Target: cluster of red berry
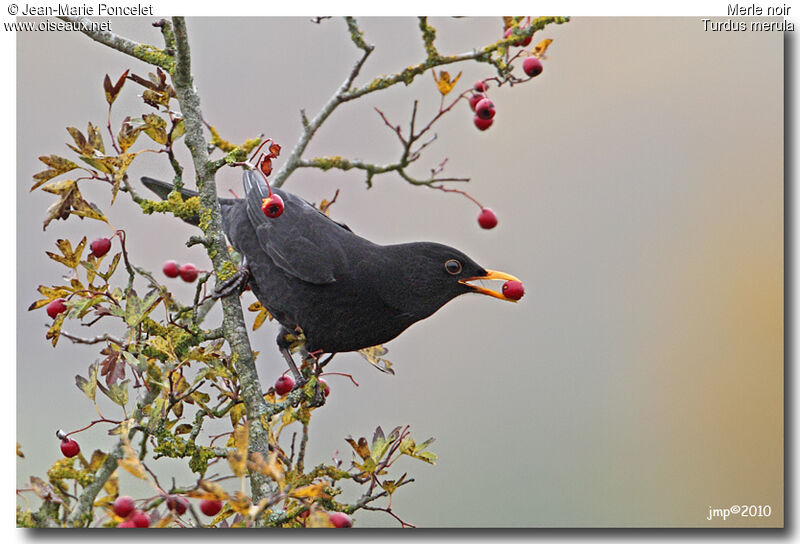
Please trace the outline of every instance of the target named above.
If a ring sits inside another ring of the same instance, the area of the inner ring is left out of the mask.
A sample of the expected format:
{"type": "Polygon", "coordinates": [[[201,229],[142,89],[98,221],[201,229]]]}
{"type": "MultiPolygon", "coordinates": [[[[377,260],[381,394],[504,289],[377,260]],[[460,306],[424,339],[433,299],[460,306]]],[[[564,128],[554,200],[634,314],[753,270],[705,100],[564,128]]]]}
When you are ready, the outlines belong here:
{"type": "Polygon", "coordinates": [[[186,282],[190,283],[195,281],[198,276],[198,271],[193,263],[188,263],[180,265],[174,260],[164,262],[162,270],[165,275],[170,278],[175,278],[179,276],[186,282]]]}

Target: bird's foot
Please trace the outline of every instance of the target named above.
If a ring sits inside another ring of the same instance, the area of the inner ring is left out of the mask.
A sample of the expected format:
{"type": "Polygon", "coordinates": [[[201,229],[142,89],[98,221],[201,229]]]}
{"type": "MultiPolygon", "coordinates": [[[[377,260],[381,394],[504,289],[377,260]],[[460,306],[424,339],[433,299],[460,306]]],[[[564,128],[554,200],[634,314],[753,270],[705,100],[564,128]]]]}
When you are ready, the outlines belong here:
{"type": "Polygon", "coordinates": [[[234,275],[222,282],[216,285],[212,297],[216,299],[228,296],[234,293],[240,294],[246,289],[250,275],[247,266],[241,266],[234,275]]]}

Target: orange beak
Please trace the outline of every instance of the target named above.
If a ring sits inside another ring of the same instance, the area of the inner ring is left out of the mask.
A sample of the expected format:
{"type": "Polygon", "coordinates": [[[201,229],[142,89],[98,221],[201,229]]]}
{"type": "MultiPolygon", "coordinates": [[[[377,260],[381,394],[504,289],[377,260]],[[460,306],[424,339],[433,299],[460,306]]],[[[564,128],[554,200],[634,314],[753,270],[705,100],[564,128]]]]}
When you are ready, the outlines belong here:
{"type": "Polygon", "coordinates": [[[521,283],[521,280],[509,274],[499,271],[487,270],[486,275],[482,276],[473,277],[461,280],[458,282],[470,287],[475,292],[494,297],[502,300],[516,303],[518,300],[507,297],[501,293],[481,286],[473,285],[467,282],[478,280],[497,280],[516,281],[521,283]]]}

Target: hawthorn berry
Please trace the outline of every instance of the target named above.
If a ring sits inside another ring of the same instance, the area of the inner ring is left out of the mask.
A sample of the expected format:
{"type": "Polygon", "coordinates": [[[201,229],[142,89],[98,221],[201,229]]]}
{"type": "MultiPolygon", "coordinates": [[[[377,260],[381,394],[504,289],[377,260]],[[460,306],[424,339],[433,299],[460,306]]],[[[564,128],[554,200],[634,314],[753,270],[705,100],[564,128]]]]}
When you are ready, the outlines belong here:
{"type": "Polygon", "coordinates": [[[491,127],[493,123],[493,119],[483,119],[476,115],[473,120],[474,124],[479,130],[484,131],[490,127],[491,127]]]}
{"type": "Polygon", "coordinates": [[[215,516],[221,511],[222,507],[222,501],[218,500],[207,499],[203,499],[200,504],[200,509],[205,515],[210,516],[215,516]]]}
{"type": "Polygon", "coordinates": [[[331,522],[335,528],[348,528],[352,527],[353,522],[349,515],[342,512],[329,512],[328,516],[331,522]]]}
{"type": "Polygon", "coordinates": [[[137,528],[137,527],[133,520],[126,520],[117,524],[116,528],[137,528]]]}
{"type": "Polygon", "coordinates": [[[113,502],[112,509],[116,515],[124,518],[128,517],[135,509],[134,501],[131,496],[124,495],[126,496],[120,496],[113,502]]]}
{"type": "Polygon", "coordinates": [[[78,443],[74,440],[70,439],[66,439],[61,441],[60,447],[62,454],[66,457],[70,458],[74,457],[79,454],[80,450],[78,443]]]}
{"type": "Polygon", "coordinates": [[[509,280],[504,283],[502,287],[502,292],[504,296],[513,300],[518,300],[522,298],[524,294],[524,288],[522,283],[518,281],[509,280]]]}
{"type": "Polygon", "coordinates": [[[329,385],[325,379],[319,378],[319,383],[323,390],[324,396],[327,397],[329,396],[331,390],[329,385]]]}
{"type": "Polygon", "coordinates": [[[188,507],[188,501],[184,498],[180,496],[176,495],[169,495],[166,500],[166,505],[169,510],[176,512],[179,516],[184,514],[188,507]]]}
{"type": "Polygon", "coordinates": [[[530,77],[534,77],[542,73],[543,69],[543,66],[540,60],[536,57],[531,56],[525,59],[522,66],[525,73],[530,77]]]}
{"type": "Polygon", "coordinates": [[[479,214],[478,218],[478,222],[481,228],[488,229],[492,229],[498,224],[498,220],[496,214],[489,208],[482,208],[479,214]]]}
{"type": "Polygon", "coordinates": [[[474,112],[476,107],[476,106],[481,100],[485,98],[486,97],[482,94],[472,94],[469,99],[469,103],[470,107],[474,112]]]}
{"type": "Polygon", "coordinates": [[[191,263],[187,263],[179,267],[179,273],[183,281],[190,283],[195,281],[198,276],[198,272],[195,266],[191,263]]]}
{"type": "Polygon", "coordinates": [[[111,246],[111,240],[107,238],[99,238],[90,243],[91,253],[97,258],[104,256],[110,250],[111,246]]]}
{"type": "Polygon", "coordinates": [[[485,92],[487,91],[489,87],[487,83],[486,82],[481,80],[476,82],[473,87],[474,91],[481,93],[485,92]]]}
{"type": "Polygon", "coordinates": [[[150,523],[150,518],[144,511],[136,510],[131,514],[130,521],[132,521],[137,528],[145,528],[149,527],[150,523]]]}
{"type": "Polygon", "coordinates": [[[59,298],[52,301],[46,306],[46,311],[49,317],[55,318],[61,313],[65,312],[68,309],[64,303],[64,299],[59,298]]]}
{"type": "Polygon", "coordinates": [[[476,104],[475,111],[476,115],[482,119],[486,120],[491,119],[495,116],[496,111],[493,103],[489,98],[484,98],[476,104]]]}
{"type": "Polygon", "coordinates": [[[281,375],[276,381],[274,385],[275,390],[278,395],[282,396],[288,394],[293,389],[295,382],[291,376],[287,375],[281,375]]]}
{"type": "Polygon", "coordinates": [[[170,278],[175,278],[180,275],[179,264],[173,260],[168,260],[163,265],[162,270],[165,275],[170,278]]]}
{"type": "Polygon", "coordinates": [[[277,218],[284,212],[284,203],[282,198],[278,195],[274,193],[262,200],[262,210],[265,215],[270,218],[277,218]]]}

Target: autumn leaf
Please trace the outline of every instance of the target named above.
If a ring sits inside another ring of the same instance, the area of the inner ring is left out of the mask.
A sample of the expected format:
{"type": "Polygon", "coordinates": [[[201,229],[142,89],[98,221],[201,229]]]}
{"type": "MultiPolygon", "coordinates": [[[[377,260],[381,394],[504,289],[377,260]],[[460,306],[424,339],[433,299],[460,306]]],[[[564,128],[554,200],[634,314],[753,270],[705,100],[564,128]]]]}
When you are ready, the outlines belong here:
{"type": "Polygon", "coordinates": [[[334,526],[326,512],[316,509],[311,511],[305,525],[308,528],[330,528],[334,527],[334,526]]]}
{"type": "Polygon", "coordinates": [[[285,480],[284,467],[278,460],[278,456],[277,452],[271,452],[266,460],[260,452],[253,452],[249,457],[247,464],[248,469],[252,470],[265,475],[277,482],[280,489],[283,490],[285,486],[285,480]]]}
{"type": "Polygon", "coordinates": [[[166,122],[163,118],[156,114],[144,114],[142,118],[145,125],[144,132],[158,144],[165,145],[167,141],[166,122]]]}
{"type": "Polygon", "coordinates": [[[32,177],[36,181],[29,191],[33,191],[44,183],[57,176],[79,167],[77,164],[67,159],[52,154],[49,156],[40,156],[39,160],[49,167],[48,169],[38,173],[32,177]]]}
{"type": "Polygon", "coordinates": [[[79,375],[75,375],[75,382],[78,387],[90,400],[95,401],[96,396],[98,367],[96,363],[89,366],[89,378],[84,378],[79,375]]]}
{"type": "Polygon", "coordinates": [[[129,400],[128,387],[130,380],[126,380],[119,383],[112,384],[108,389],[107,397],[111,400],[124,408],[129,400]]]}
{"type": "Polygon", "coordinates": [[[301,499],[308,499],[313,500],[319,498],[330,498],[330,495],[324,491],[329,485],[325,482],[319,482],[321,483],[310,484],[296,489],[290,492],[290,497],[301,499]]]}
{"type": "Polygon", "coordinates": [[[214,500],[219,500],[224,501],[228,499],[228,493],[217,483],[205,480],[200,480],[198,489],[189,490],[185,495],[190,498],[214,500]]]}
{"type": "Polygon", "coordinates": [[[388,349],[381,345],[360,349],[358,353],[374,367],[382,372],[394,375],[394,370],[392,369],[393,363],[381,357],[387,353],[388,353],[388,349]]]}
{"type": "Polygon", "coordinates": [[[67,127],[67,130],[73,139],[77,147],[67,144],[68,147],[80,155],[91,155],[93,150],[90,146],[87,139],[80,130],[74,127],[67,127]]]}
{"type": "Polygon", "coordinates": [[[52,486],[40,478],[34,476],[30,476],[31,487],[36,494],[38,496],[46,502],[52,502],[58,504],[64,504],[63,499],[57,494],[52,486]]]}
{"type": "Polygon", "coordinates": [[[51,326],[48,330],[46,334],[46,339],[51,340],[52,346],[55,347],[59,339],[63,322],[66,317],[67,313],[63,312],[58,315],[51,326]]]}
{"type": "Polygon", "coordinates": [[[363,437],[359,438],[357,443],[352,437],[347,437],[345,440],[349,443],[356,453],[364,460],[366,460],[371,457],[370,450],[366,438],[363,437]]]}
{"type": "Polygon", "coordinates": [[[228,451],[228,460],[232,470],[236,476],[241,477],[246,473],[247,453],[249,441],[249,429],[247,423],[236,427],[233,434],[235,447],[235,451],[228,451]]]}
{"type": "Polygon", "coordinates": [[[91,149],[105,155],[105,150],[101,134],[97,127],[90,122],[88,125],[88,144],[91,149]]]}
{"type": "Polygon", "coordinates": [[[100,363],[100,375],[106,377],[106,385],[110,387],[115,383],[125,377],[125,363],[124,359],[120,358],[121,352],[111,345],[107,345],[100,353],[107,356],[100,363]]]}
{"type": "Polygon", "coordinates": [[[122,444],[123,454],[123,458],[118,461],[118,465],[134,476],[141,479],[147,479],[147,474],[136,453],[127,441],[122,444]]]}
{"type": "Polygon", "coordinates": [[[115,84],[112,84],[109,75],[106,73],[103,84],[106,99],[110,106],[112,105],[121,91],[127,76],[130,70],[126,70],[120,77],[115,84]]]}
{"type": "Polygon", "coordinates": [[[93,452],[88,466],[88,470],[91,474],[98,470],[108,457],[108,454],[98,449],[93,452]]]}
{"type": "Polygon", "coordinates": [[[444,96],[450,93],[461,76],[462,74],[461,72],[451,81],[449,72],[441,70],[438,79],[434,70],[432,70],[433,77],[441,94],[444,96]]]}
{"type": "Polygon", "coordinates": [[[58,255],[49,251],[45,252],[50,258],[72,269],[76,269],[80,261],[81,256],[86,244],[87,238],[84,236],[77,246],[73,249],[70,241],[65,239],[58,239],[56,242],[57,247],[62,255],[58,255]]]}
{"type": "Polygon", "coordinates": [[[42,190],[61,196],[60,199],[47,210],[47,217],[44,223],[44,229],[46,229],[49,223],[55,219],[65,219],[71,214],[99,220],[109,223],[102,212],[94,205],[84,200],[78,188],[77,183],[73,180],[65,180],[63,181],[55,182],[42,188],[42,190]]]}
{"type": "Polygon", "coordinates": [[[400,449],[401,453],[426,462],[430,464],[435,464],[435,462],[438,458],[434,453],[430,452],[424,451],[434,440],[434,438],[430,438],[424,442],[418,445],[415,442],[411,437],[408,437],[403,439],[400,445],[400,449]]]}
{"type": "Polygon", "coordinates": [[[543,60],[547,60],[545,53],[547,49],[553,40],[551,39],[544,39],[535,46],[532,50],[532,55],[537,57],[543,60]]]}
{"type": "Polygon", "coordinates": [[[18,441],[16,444],[16,455],[21,458],[23,458],[25,457],[23,453],[21,447],[21,445],[18,441]]]}
{"type": "Polygon", "coordinates": [[[268,319],[273,321],[273,317],[268,311],[260,302],[256,301],[248,307],[248,311],[253,312],[258,312],[254,321],[253,328],[252,330],[256,330],[268,319]]]}
{"type": "Polygon", "coordinates": [[[122,122],[120,130],[117,135],[117,141],[122,152],[126,152],[135,142],[142,131],[145,125],[135,126],[131,121],[131,119],[128,115],[122,122]]]}

